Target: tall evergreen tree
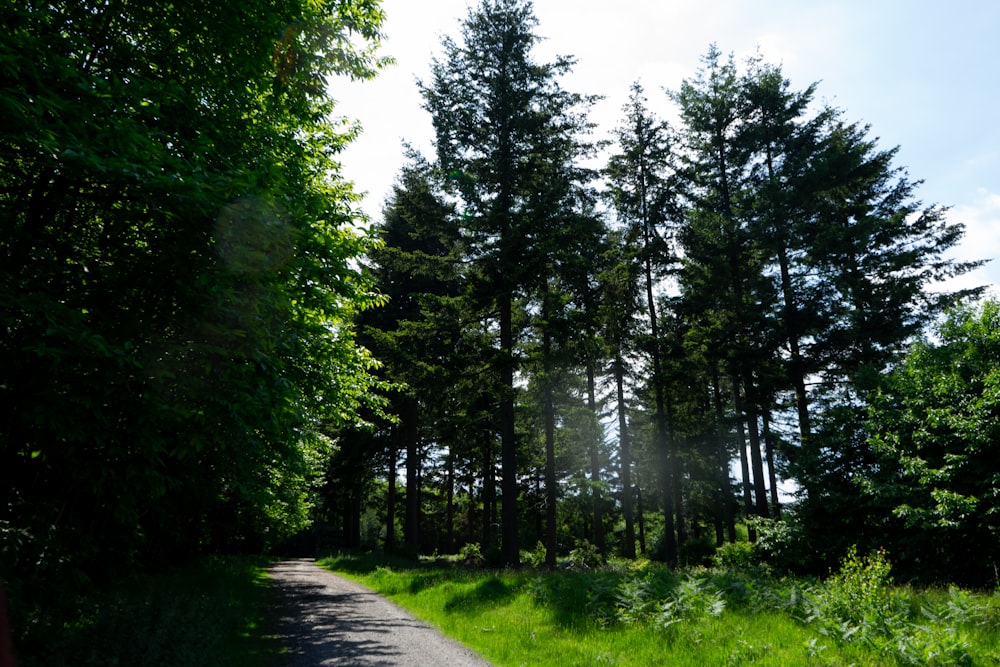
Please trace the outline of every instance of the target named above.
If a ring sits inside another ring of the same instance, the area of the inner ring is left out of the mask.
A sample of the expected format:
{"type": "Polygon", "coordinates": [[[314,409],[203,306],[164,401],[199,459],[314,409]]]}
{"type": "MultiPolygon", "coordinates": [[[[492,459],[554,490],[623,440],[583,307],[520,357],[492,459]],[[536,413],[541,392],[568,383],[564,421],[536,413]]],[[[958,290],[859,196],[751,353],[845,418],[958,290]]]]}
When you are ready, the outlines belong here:
{"type": "Polygon", "coordinates": [[[545,65],[534,62],[531,52],[538,39],[532,5],[528,0],[485,0],[470,11],[461,28],[461,43],[445,37],[442,58],[433,62],[431,80],[420,87],[435,128],[438,166],[448,177],[461,206],[469,258],[478,271],[480,299],[494,316],[498,340],[496,366],[502,388],[499,411],[502,501],[501,530],[502,560],[509,565],[518,563],[518,473],[515,419],[515,375],[517,370],[515,304],[537,271],[545,266],[544,253],[538,254],[539,236],[552,226],[560,224],[558,208],[551,207],[568,181],[564,176],[572,151],[565,148],[586,125],[575,109],[586,100],[562,90],[557,79],[571,69],[572,61],[563,57],[545,65]]]}
{"type": "Polygon", "coordinates": [[[746,109],[742,80],[732,56],[725,60],[714,45],[703,59],[704,65],[695,79],[685,80],[675,97],[682,115],[688,197],[692,198],[682,236],[685,261],[681,277],[686,301],[694,317],[711,330],[715,349],[730,378],[734,401],[741,418],[736,431],[741,434],[741,458],[746,451],[750,462],[744,473],[744,487],[754,489],[748,510],[765,517],[768,513],[759,422],[761,392],[754,368],[768,361],[775,352],[774,322],[771,316],[776,295],[766,276],[760,238],[753,223],[752,165],[755,154],[746,134],[746,109]]]}
{"type": "Polygon", "coordinates": [[[661,476],[664,523],[663,558],[671,563],[677,563],[677,536],[675,530],[675,513],[678,527],[683,525],[682,506],[676,502],[680,481],[676,468],[678,460],[676,442],[671,438],[666,390],[667,381],[661,353],[659,321],[657,315],[657,296],[664,271],[674,260],[666,238],[668,227],[676,213],[671,154],[669,127],[649,112],[641,85],[633,84],[631,97],[625,108],[626,117],[617,133],[621,152],[610,157],[607,170],[611,200],[626,230],[626,238],[635,250],[635,256],[640,265],[644,283],[645,307],[649,329],[647,350],[650,356],[655,406],[655,434],[658,452],[664,464],[661,476]]]}
{"type": "MultiPolygon", "coordinates": [[[[420,471],[423,440],[441,440],[424,436],[442,407],[443,388],[453,381],[452,347],[447,344],[454,337],[427,325],[442,301],[460,297],[461,283],[453,259],[456,241],[452,207],[443,202],[438,195],[430,166],[419,156],[415,155],[401,173],[386,204],[380,229],[383,245],[370,253],[371,271],[376,287],[389,301],[384,307],[363,313],[358,321],[363,342],[367,344],[383,365],[382,375],[398,387],[389,395],[391,410],[399,422],[385,430],[391,461],[395,461],[395,451],[403,451],[406,463],[404,538],[407,546],[415,550],[420,548],[420,471]]],[[[387,540],[392,541],[394,507],[390,501],[387,522],[387,540]]],[[[395,488],[395,465],[389,464],[389,490],[395,488]]]]}

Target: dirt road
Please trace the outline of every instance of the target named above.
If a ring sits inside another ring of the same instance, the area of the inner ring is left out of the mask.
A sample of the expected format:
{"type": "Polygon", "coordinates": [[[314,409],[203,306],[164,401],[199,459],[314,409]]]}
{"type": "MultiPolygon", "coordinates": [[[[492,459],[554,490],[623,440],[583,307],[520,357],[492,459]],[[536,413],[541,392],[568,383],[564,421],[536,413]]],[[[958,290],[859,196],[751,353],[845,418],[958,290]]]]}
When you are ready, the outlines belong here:
{"type": "Polygon", "coordinates": [[[276,564],[269,570],[280,593],[282,608],[281,629],[285,645],[291,647],[284,664],[288,667],[306,667],[336,665],[395,667],[489,667],[490,663],[370,590],[319,567],[312,560],[286,560],[276,564]]]}

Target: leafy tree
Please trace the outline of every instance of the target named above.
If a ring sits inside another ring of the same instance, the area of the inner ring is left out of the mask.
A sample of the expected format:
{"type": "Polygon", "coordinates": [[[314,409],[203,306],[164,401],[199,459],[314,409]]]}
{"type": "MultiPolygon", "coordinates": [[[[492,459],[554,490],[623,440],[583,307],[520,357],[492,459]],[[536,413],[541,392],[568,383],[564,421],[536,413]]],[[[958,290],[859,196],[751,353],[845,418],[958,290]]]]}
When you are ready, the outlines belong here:
{"type": "Polygon", "coordinates": [[[891,557],[911,575],[927,580],[946,579],[980,585],[996,582],[1000,556],[1000,465],[1000,347],[1000,303],[991,299],[975,307],[969,306],[952,311],[931,337],[913,346],[902,363],[882,383],[869,409],[871,441],[878,461],[866,471],[862,488],[893,516],[880,517],[884,525],[896,528],[888,534],[891,557]]]}
{"type": "Polygon", "coordinates": [[[3,403],[0,455],[9,484],[0,491],[0,547],[4,577],[62,581],[70,574],[101,574],[115,567],[183,558],[208,549],[261,549],[307,521],[311,475],[321,469],[330,444],[320,433],[325,423],[351,421],[368,397],[370,358],[354,344],[349,322],[357,310],[376,302],[353,265],[371,241],[354,230],[356,196],[337,173],[334,156],[355,130],[330,124],[327,76],[372,77],[383,62],[373,55],[383,17],[377,1],[320,2],[217,2],[194,10],[176,3],[23,2],[4,6],[0,43],[0,193],[0,399],[3,403]]]}

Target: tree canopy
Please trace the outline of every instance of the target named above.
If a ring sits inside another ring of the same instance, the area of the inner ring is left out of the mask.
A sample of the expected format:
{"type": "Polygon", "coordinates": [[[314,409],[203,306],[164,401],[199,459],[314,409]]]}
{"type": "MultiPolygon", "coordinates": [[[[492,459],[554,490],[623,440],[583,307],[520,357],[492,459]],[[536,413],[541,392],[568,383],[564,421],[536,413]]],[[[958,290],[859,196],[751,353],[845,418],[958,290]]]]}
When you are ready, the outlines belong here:
{"type": "Polygon", "coordinates": [[[176,561],[207,550],[262,550],[307,523],[311,475],[333,446],[329,425],[351,422],[369,399],[371,357],[353,341],[354,313],[378,302],[355,265],[373,242],[358,226],[357,196],[337,170],[335,156],[356,130],[331,118],[330,77],[371,78],[385,62],[375,54],[383,18],[378,1],[281,2],[216,2],[195,8],[182,3],[26,2],[4,5],[0,49],[0,216],[4,232],[0,241],[0,455],[6,481],[0,494],[0,562],[6,579],[55,582],[72,573],[95,578],[120,565],[176,561]]]}

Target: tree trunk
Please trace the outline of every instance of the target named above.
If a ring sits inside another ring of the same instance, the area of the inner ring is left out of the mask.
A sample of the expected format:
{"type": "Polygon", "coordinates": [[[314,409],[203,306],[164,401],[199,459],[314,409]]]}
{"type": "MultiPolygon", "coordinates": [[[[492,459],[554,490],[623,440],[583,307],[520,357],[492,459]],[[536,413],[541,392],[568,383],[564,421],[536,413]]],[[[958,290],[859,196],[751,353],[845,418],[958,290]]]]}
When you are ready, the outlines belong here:
{"type": "Polygon", "coordinates": [[[398,451],[394,440],[390,445],[389,453],[387,502],[386,519],[386,531],[384,543],[384,552],[391,553],[396,549],[395,540],[395,508],[397,500],[396,475],[398,464],[398,451]]]}
{"type": "MultiPolygon", "coordinates": [[[[656,449],[662,462],[661,478],[664,524],[664,538],[660,557],[672,567],[678,563],[677,543],[674,520],[674,474],[673,447],[668,438],[662,363],[659,347],[658,327],[653,286],[651,262],[647,257],[644,268],[645,272],[647,306],[649,314],[652,345],[653,379],[655,399],[655,427],[656,449]]],[[[647,228],[647,245],[649,232],[647,228]]]]}
{"type": "Polygon", "coordinates": [[[446,461],[447,466],[446,487],[446,538],[445,553],[452,554],[455,550],[455,503],[454,505],[455,485],[454,456],[450,449],[446,461]]]}
{"type": "Polygon", "coordinates": [[[636,483],[637,505],[637,516],[639,544],[640,554],[645,557],[647,554],[647,547],[643,498],[641,484],[636,483]]]}
{"type": "Polygon", "coordinates": [[[545,408],[545,446],[546,450],[545,481],[546,488],[545,499],[545,508],[546,524],[545,533],[546,555],[546,566],[555,567],[557,551],[557,509],[556,504],[557,498],[554,443],[554,427],[555,421],[551,387],[546,387],[545,408]]]}
{"type": "MultiPolygon", "coordinates": [[[[725,419],[721,385],[717,365],[713,361],[712,368],[713,402],[715,411],[716,431],[716,462],[719,479],[717,487],[717,509],[724,522],[728,539],[731,543],[736,541],[735,516],[731,491],[730,458],[727,451],[724,431],[725,419]]],[[[721,546],[722,540],[717,535],[717,543],[721,546]]]]}
{"type": "Polygon", "coordinates": [[[419,526],[420,494],[419,474],[420,468],[418,440],[418,427],[417,423],[418,407],[416,400],[407,396],[404,400],[401,429],[403,429],[406,451],[406,514],[404,530],[404,539],[406,546],[415,551],[419,550],[420,543],[419,526]]]}
{"type": "Polygon", "coordinates": [[[606,547],[603,520],[602,500],[599,488],[601,474],[598,447],[601,435],[598,420],[594,363],[592,359],[588,359],[587,368],[587,401],[589,414],[593,419],[593,433],[589,434],[589,450],[591,482],[591,494],[593,518],[593,537],[595,545],[602,556],[606,555],[606,547]]]}
{"type": "Polygon", "coordinates": [[[624,391],[624,365],[619,349],[615,362],[614,369],[618,406],[620,476],[622,485],[622,507],[625,524],[625,532],[622,548],[622,555],[627,558],[635,559],[635,542],[634,521],[632,504],[631,458],[624,391]]]}
{"type": "Polygon", "coordinates": [[[683,489],[680,483],[681,476],[680,465],[679,447],[674,430],[674,414],[672,401],[668,395],[666,401],[667,433],[668,449],[670,457],[668,467],[672,475],[673,503],[676,525],[677,541],[679,545],[685,543],[688,538],[685,518],[684,516],[683,489]]]}
{"type": "Polygon", "coordinates": [[[487,440],[484,447],[483,458],[483,489],[482,494],[483,498],[482,521],[482,549],[484,553],[496,546],[496,487],[495,464],[493,457],[493,448],[491,442],[487,440]]]}
{"type": "MultiPolygon", "coordinates": [[[[555,420],[551,371],[551,339],[549,328],[550,313],[549,308],[549,296],[547,292],[543,297],[542,317],[543,321],[542,361],[543,365],[544,417],[545,462],[545,526],[546,566],[554,568],[556,564],[557,548],[557,498],[554,441],[555,443],[555,420]]],[[[548,281],[546,281],[546,292],[548,289],[548,281]]]]}
{"type": "Polygon", "coordinates": [[[512,315],[512,293],[506,292],[500,299],[500,387],[502,394],[500,398],[501,464],[501,556],[504,565],[515,567],[519,566],[518,517],[517,500],[518,495],[514,396],[514,361],[512,315]]]}
{"type": "Polygon", "coordinates": [[[770,431],[770,414],[768,410],[764,410],[762,418],[763,422],[763,434],[770,487],[770,492],[771,504],[774,518],[781,519],[781,508],[778,494],[777,483],[777,476],[775,468],[773,437],[770,431]]]}
{"type": "MultiPolygon", "coordinates": [[[[745,511],[748,518],[754,514],[754,505],[752,495],[752,480],[750,476],[750,468],[747,451],[748,447],[744,422],[743,400],[739,383],[734,376],[733,381],[733,390],[737,419],[738,442],[740,453],[741,472],[743,481],[742,487],[745,511]]],[[[748,531],[750,541],[756,541],[756,532],[751,525],[748,531]]]]}
{"type": "Polygon", "coordinates": [[[759,517],[770,517],[764,471],[760,432],[758,421],[758,394],[748,371],[745,375],[745,404],[746,416],[749,433],[750,456],[754,480],[755,512],[759,517]]]}

